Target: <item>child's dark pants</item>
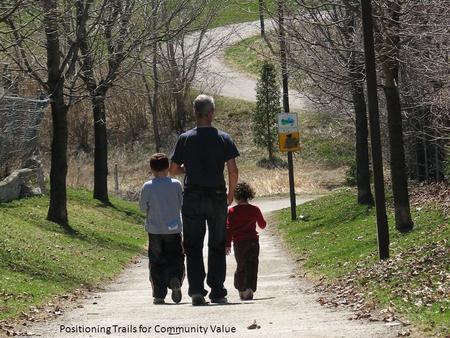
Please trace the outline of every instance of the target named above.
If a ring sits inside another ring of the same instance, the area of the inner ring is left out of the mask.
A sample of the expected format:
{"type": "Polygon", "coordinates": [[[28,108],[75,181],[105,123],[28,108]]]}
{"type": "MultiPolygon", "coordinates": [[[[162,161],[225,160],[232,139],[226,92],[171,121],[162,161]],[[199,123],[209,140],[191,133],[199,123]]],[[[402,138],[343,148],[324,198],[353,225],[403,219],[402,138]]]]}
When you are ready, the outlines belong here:
{"type": "Polygon", "coordinates": [[[234,285],[236,289],[240,291],[244,291],[249,288],[256,292],[257,287],[257,283],[259,247],[259,240],[242,240],[234,242],[234,252],[237,263],[237,267],[234,276],[234,285]]]}
{"type": "Polygon", "coordinates": [[[182,245],[181,234],[149,234],[149,245],[148,250],[150,277],[150,281],[153,289],[153,297],[158,298],[165,298],[170,281],[174,278],[178,279],[181,285],[184,278],[184,255],[182,245]]]}

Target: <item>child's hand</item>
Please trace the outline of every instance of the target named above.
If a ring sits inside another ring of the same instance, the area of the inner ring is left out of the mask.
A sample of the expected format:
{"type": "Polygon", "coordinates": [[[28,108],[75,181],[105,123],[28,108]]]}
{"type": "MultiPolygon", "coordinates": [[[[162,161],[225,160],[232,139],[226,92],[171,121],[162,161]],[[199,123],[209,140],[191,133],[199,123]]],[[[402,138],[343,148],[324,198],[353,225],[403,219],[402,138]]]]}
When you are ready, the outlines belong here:
{"type": "Polygon", "coordinates": [[[225,250],[226,255],[230,255],[231,251],[231,247],[226,247],[225,250]]]}

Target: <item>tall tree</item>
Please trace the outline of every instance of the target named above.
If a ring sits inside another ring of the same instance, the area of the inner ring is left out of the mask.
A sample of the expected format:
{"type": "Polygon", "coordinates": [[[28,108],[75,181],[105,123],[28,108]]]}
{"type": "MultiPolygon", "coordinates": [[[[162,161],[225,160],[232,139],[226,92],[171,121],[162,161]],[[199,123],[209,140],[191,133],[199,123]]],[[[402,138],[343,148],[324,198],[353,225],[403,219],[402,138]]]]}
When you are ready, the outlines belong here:
{"type": "Polygon", "coordinates": [[[355,138],[356,160],[356,181],[358,194],[357,198],[358,204],[369,205],[374,205],[374,199],[371,191],[370,180],[369,148],[368,143],[368,131],[367,108],[363,84],[365,78],[364,63],[361,59],[362,54],[356,49],[358,48],[356,38],[357,34],[355,14],[350,5],[346,3],[346,11],[347,21],[343,31],[344,40],[350,51],[348,66],[349,76],[351,80],[350,85],[353,105],[355,113],[355,138]]]}
{"type": "Polygon", "coordinates": [[[391,0],[385,2],[384,6],[380,6],[380,12],[382,16],[382,21],[378,28],[380,40],[378,44],[379,55],[382,63],[382,67],[384,78],[384,88],[388,117],[389,142],[390,150],[390,162],[392,185],[394,199],[396,228],[401,232],[407,232],[412,230],[414,224],[411,216],[408,189],[408,179],[405,161],[405,156],[403,136],[403,127],[400,94],[398,86],[399,80],[399,64],[400,38],[401,0],[391,0]]]}
{"type": "Polygon", "coordinates": [[[62,14],[69,16],[74,13],[74,9],[70,3],[53,0],[39,0],[39,6],[24,0],[6,17],[5,22],[9,28],[6,39],[2,39],[2,47],[8,59],[13,62],[24,72],[36,81],[46,92],[50,99],[52,118],[52,134],[50,180],[50,201],[47,219],[61,225],[71,231],[68,220],[66,183],[67,171],[67,144],[68,136],[67,113],[72,101],[72,95],[77,76],[75,69],[78,56],[77,28],[83,25],[86,18],[85,14],[72,18],[73,26],[63,25],[62,14]],[[43,74],[46,74],[46,79],[42,78],[43,74]],[[40,63],[44,57],[45,63],[40,63]]]}
{"type": "Polygon", "coordinates": [[[297,0],[294,6],[288,6],[289,13],[286,26],[289,36],[289,63],[293,72],[291,77],[298,87],[302,87],[319,109],[333,110],[335,119],[340,121],[351,120],[354,124],[355,142],[356,181],[358,194],[357,198],[358,204],[373,205],[373,196],[371,191],[370,182],[367,115],[364,88],[365,73],[360,33],[358,28],[359,3],[354,0],[342,0],[331,3],[325,8],[321,3],[313,4],[309,1],[297,0]]]}
{"type": "MultiPolygon", "coordinates": [[[[85,84],[90,97],[94,122],[94,186],[93,197],[105,203],[109,203],[108,188],[108,144],[106,120],[106,100],[108,92],[112,87],[119,76],[125,72],[124,63],[130,60],[146,41],[150,32],[151,15],[147,16],[147,6],[132,0],[121,1],[117,0],[105,0],[98,2],[87,0],[85,11],[91,13],[90,20],[85,22],[84,26],[80,27],[79,42],[81,53],[80,61],[81,65],[81,77],[85,84]]],[[[82,2],[77,2],[79,13],[82,13],[82,2]]]]}
{"type": "Polygon", "coordinates": [[[274,146],[277,134],[277,114],[281,112],[280,101],[280,91],[275,69],[274,65],[266,61],[261,67],[260,78],[257,83],[256,92],[256,107],[253,116],[253,127],[254,143],[258,146],[266,149],[268,153],[268,158],[272,163],[274,160],[274,146]]]}

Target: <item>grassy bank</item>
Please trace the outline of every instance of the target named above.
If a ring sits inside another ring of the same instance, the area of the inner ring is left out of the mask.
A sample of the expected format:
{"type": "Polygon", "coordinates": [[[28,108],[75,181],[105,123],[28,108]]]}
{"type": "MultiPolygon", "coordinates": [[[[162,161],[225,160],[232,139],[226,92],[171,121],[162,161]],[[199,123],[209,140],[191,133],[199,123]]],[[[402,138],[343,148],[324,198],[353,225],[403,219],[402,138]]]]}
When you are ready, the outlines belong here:
{"type": "Polygon", "coordinates": [[[391,259],[379,263],[377,258],[376,221],[374,210],[356,204],[355,192],[350,189],[345,189],[299,207],[297,212],[306,216],[307,221],[290,222],[288,210],[279,214],[279,226],[288,244],[304,263],[305,270],[316,277],[323,276],[333,292],[337,294],[337,303],[350,303],[361,296],[367,301],[375,301],[380,307],[389,308],[388,312],[395,312],[433,334],[439,333],[444,336],[449,334],[450,312],[450,282],[448,275],[450,263],[448,254],[450,233],[449,220],[440,209],[441,205],[423,204],[413,209],[413,216],[416,224],[414,231],[403,236],[394,229],[393,211],[389,209],[391,259]]]}
{"type": "Polygon", "coordinates": [[[68,206],[70,224],[77,233],[70,236],[57,225],[45,220],[48,204],[48,197],[38,197],[0,204],[0,320],[14,317],[34,306],[45,304],[54,296],[66,293],[81,287],[93,287],[105,280],[118,274],[127,263],[143,249],[145,241],[145,233],[142,226],[143,218],[135,204],[112,198],[112,207],[106,207],[92,199],[89,192],[70,189],[68,206]]]}
{"type": "Polygon", "coordinates": [[[251,37],[238,42],[225,50],[224,57],[226,62],[240,71],[254,77],[259,77],[260,69],[264,61],[272,58],[269,50],[262,38],[258,34],[258,36],[251,37]]]}
{"type": "MultiPolygon", "coordinates": [[[[256,0],[234,0],[230,1],[220,1],[221,6],[222,4],[222,9],[217,19],[212,22],[211,28],[232,24],[259,20],[259,2],[256,0]]],[[[266,0],[265,2],[267,9],[272,13],[276,7],[276,2],[273,0],[266,0]]]]}

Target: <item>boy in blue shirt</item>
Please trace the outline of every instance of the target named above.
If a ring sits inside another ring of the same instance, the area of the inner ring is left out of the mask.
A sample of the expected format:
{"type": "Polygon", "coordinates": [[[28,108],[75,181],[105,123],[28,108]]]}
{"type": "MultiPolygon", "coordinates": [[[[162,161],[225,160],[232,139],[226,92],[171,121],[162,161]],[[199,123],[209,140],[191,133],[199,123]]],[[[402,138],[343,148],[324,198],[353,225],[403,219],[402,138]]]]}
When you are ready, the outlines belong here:
{"type": "Polygon", "coordinates": [[[153,290],[154,304],[164,304],[168,288],[172,290],[171,298],[175,303],[179,303],[182,297],[181,290],[181,285],[184,278],[184,257],[181,234],[182,230],[181,212],[182,200],[182,185],[178,180],[168,177],[169,159],[165,154],[158,153],[151,156],[150,165],[154,178],[144,184],[141,191],[139,204],[142,211],[146,212],[146,223],[145,228],[148,233],[149,242],[148,249],[150,280],[153,290]]]}

